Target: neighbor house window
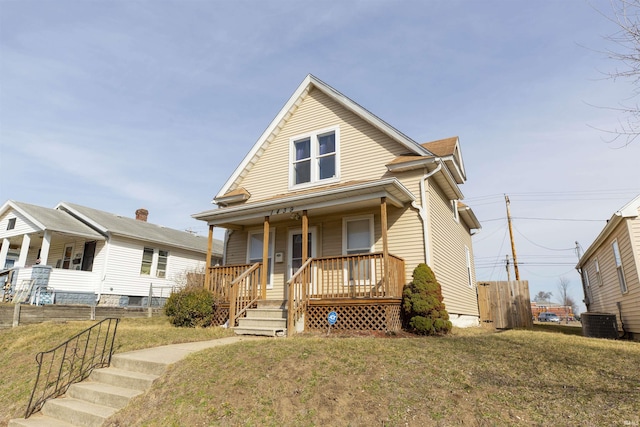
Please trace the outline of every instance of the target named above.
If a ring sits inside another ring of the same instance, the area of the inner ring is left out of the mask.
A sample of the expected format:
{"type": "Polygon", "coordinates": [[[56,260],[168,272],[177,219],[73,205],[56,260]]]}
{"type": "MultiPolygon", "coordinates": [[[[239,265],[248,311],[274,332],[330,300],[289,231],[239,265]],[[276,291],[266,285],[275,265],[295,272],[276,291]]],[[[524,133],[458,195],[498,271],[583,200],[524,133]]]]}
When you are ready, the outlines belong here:
{"type": "Polygon", "coordinates": [[[6,230],[11,230],[15,228],[16,220],[16,218],[10,218],[8,221],[6,230]]]}
{"type": "Polygon", "coordinates": [[[143,251],[142,263],[140,273],[142,275],[150,275],[153,263],[154,249],[145,247],[143,251]]]}
{"type": "Polygon", "coordinates": [[[338,178],[339,165],[339,140],[337,127],[330,129],[326,129],[303,135],[291,139],[291,161],[290,182],[291,186],[317,183],[318,182],[336,179],[338,178]]]}
{"type": "Polygon", "coordinates": [[[622,293],[626,293],[628,290],[626,284],[619,248],[617,240],[615,240],[612,244],[617,273],[620,287],[622,293]]]}
{"type": "Polygon", "coordinates": [[[594,260],[595,274],[595,285],[600,285],[602,284],[601,275],[599,267],[599,264],[597,259],[594,260]]]}
{"type": "Polygon", "coordinates": [[[158,260],[156,272],[156,277],[160,278],[164,278],[166,277],[166,273],[168,256],[168,251],[163,250],[159,250],[158,253],[158,260]]]}

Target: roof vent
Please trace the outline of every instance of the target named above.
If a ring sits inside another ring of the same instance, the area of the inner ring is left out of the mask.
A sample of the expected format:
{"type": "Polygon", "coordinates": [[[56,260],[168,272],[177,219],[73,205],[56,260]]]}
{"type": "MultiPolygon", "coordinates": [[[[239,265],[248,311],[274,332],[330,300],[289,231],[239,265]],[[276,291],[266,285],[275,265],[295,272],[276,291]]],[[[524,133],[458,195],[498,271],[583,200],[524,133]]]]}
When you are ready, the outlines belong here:
{"type": "Polygon", "coordinates": [[[136,217],[135,216],[136,220],[147,222],[148,215],[149,213],[147,209],[141,208],[142,209],[137,209],[135,213],[136,217]]]}

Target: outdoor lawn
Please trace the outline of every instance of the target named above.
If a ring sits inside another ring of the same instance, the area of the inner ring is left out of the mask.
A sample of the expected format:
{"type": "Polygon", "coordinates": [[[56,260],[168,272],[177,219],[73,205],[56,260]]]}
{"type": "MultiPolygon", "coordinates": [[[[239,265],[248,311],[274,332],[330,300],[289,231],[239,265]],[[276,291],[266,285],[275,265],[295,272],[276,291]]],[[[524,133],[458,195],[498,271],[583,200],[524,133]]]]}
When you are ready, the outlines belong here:
{"type": "MultiPolygon", "coordinates": [[[[450,336],[438,338],[412,337],[403,334],[394,337],[346,336],[320,334],[245,342],[203,351],[173,366],[150,390],[110,420],[110,426],[281,425],[299,426],[350,425],[382,426],[463,425],[546,425],[566,426],[640,425],[640,343],[584,338],[578,335],[580,328],[555,325],[536,325],[534,331],[491,332],[479,329],[455,329],[450,336]]],[[[35,374],[35,353],[53,346],[91,323],[44,324],[0,331],[0,352],[8,358],[0,367],[0,390],[6,410],[0,424],[23,414],[35,374]]],[[[118,332],[117,352],[180,341],[210,339],[229,334],[225,329],[174,329],[162,318],[124,320],[118,332]]]]}

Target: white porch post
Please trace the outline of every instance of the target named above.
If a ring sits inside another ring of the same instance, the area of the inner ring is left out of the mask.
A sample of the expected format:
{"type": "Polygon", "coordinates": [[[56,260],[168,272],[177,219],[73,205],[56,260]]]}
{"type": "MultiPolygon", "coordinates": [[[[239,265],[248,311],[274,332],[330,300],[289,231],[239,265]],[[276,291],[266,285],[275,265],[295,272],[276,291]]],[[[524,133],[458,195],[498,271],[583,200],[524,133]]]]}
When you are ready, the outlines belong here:
{"type": "Polygon", "coordinates": [[[51,239],[51,231],[49,230],[45,230],[44,234],[41,248],[40,253],[40,261],[41,265],[47,265],[51,239]]]}
{"type": "Polygon", "coordinates": [[[9,248],[10,244],[10,243],[9,239],[5,238],[4,238],[2,242],[2,246],[0,250],[0,270],[3,270],[5,266],[9,248]]]}
{"type": "Polygon", "coordinates": [[[31,240],[30,236],[28,234],[24,234],[22,244],[18,261],[16,265],[16,266],[21,267],[25,267],[30,244],[31,240]]]}

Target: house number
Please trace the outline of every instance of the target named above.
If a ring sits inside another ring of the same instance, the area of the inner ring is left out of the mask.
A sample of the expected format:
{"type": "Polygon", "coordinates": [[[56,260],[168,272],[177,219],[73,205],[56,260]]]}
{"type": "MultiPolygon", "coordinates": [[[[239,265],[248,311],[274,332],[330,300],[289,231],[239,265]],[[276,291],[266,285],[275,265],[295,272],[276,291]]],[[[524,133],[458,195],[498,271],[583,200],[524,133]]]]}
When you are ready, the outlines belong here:
{"type": "Polygon", "coordinates": [[[275,215],[289,213],[293,212],[295,208],[294,207],[290,207],[288,208],[284,208],[273,210],[270,211],[270,215],[275,215]]]}

